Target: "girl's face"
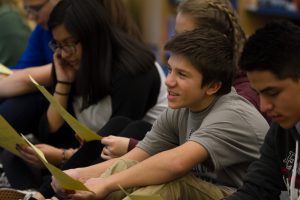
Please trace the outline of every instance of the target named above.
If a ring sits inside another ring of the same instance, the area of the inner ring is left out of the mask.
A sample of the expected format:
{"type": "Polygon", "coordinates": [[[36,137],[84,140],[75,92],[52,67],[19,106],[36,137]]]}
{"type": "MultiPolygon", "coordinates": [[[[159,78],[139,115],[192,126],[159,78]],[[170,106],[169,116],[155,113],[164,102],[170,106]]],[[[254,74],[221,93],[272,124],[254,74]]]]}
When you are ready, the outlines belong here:
{"type": "Polygon", "coordinates": [[[28,17],[29,19],[34,21],[38,24],[42,26],[46,29],[49,16],[54,7],[54,3],[49,0],[23,0],[23,2],[24,8],[28,15],[28,17]]]}
{"type": "Polygon", "coordinates": [[[82,49],[81,45],[78,40],[75,39],[66,29],[64,25],[57,25],[52,31],[53,37],[54,39],[52,43],[52,49],[60,53],[61,57],[67,64],[71,66],[75,69],[78,70],[80,67],[82,53],[82,49]]]}

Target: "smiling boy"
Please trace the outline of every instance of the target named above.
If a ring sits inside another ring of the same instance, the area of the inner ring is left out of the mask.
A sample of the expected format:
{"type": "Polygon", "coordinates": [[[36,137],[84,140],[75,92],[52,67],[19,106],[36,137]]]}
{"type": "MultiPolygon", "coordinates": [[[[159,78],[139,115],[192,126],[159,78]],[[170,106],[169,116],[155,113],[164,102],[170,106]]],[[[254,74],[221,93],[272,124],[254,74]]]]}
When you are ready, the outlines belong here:
{"type": "Polygon", "coordinates": [[[274,122],[268,132],[264,143],[261,149],[261,156],[259,160],[253,163],[250,167],[243,186],[240,190],[227,199],[230,200],[254,200],[279,199],[280,191],[287,190],[289,195],[289,199],[294,200],[299,199],[300,180],[299,159],[300,115],[300,28],[289,22],[282,21],[268,24],[250,37],[245,46],[241,57],[240,66],[246,71],[252,86],[259,94],[261,103],[260,105],[261,111],[265,112],[274,122]]]}
{"type": "Polygon", "coordinates": [[[241,185],[243,176],[249,163],[258,158],[259,154],[258,150],[262,143],[266,132],[268,128],[268,124],[252,104],[237,94],[231,86],[235,68],[233,62],[233,48],[226,36],[214,30],[203,27],[196,30],[176,35],[172,40],[167,43],[166,49],[171,51],[171,56],[168,61],[169,71],[166,81],[169,93],[168,98],[169,107],[155,122],[152,129],[134,149],[120,158],[107,161],[103,163],[84,168],[80,168],[66,171],[70,176],[80,180],[84,177],[86,186],[95,193],[75,191],[71,194],[58,187],[55,178],[52,184],[55,191],[66,198],[75,199],[121,199],[125,196],[123,192],[118,191],[120,185],[131,193],[145,195],[160,194],[164,200],[185,199],[219,199],[225,196],[241,185]]]}

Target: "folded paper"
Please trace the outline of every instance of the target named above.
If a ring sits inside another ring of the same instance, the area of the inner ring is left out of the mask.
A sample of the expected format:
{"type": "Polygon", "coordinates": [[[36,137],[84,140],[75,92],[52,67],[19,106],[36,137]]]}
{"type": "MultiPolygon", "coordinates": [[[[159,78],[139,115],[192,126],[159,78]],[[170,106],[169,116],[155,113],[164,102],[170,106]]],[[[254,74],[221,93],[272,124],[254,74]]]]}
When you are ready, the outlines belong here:
{"type": "Polygon", "coordinates": [[[27,140],[25,136],[22,135],[23,138],[29,146],[33,149],[37,156],[43,163],[45,166],[50,172],[54,177],[61,188],[63,188],[67,190],[73,190],[90,191],[83,183],[79,181],[74,179],[66,174],[62,171],[53,165],[48,162],[45,157],[42,151],[37,148],[31,143],[27,140]]]}
{"type": "Polygon", "coordinates": [[[14,72],[2,64],[0,62],[0,74],[9,75],[10,75],[14,72]]]}
{"type": "Polygon", "coordinates": [[[100,140],[103,138],[102,137],[85,126],[80,123],[79,121],[66,111],[66,110],[44,87],[40,85],[30,76],[30,78],[31,80],[38,89],[47,99],[51,104],[59,113],[62,117],[70,126],[81,139],[87,142],[95,140],[100,140]]]}
{"type": "Polygon", "coordinates": [[[27,144],[20,136],[10,125],[0,114],[0,146],[5,149],[18,156],[21,157],[21,155],[17,149],[16,151],[16,145],[24,145],[28,146],[27,144]]]}

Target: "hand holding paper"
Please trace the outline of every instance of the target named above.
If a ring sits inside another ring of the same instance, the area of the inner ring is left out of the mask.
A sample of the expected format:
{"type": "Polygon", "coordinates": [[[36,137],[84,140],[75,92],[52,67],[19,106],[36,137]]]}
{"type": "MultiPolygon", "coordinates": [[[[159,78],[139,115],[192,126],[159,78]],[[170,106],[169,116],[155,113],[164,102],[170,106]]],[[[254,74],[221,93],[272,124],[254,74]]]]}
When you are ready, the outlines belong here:
{"type": "Polygon", "coordinates": [[[74,179],[66,174],[62,171],[51,164],[47,161],[43,153],[37,148],[32,144],[22,135],[23,139],[27,142],[28,145],[32,147],[39,159],[43,162],[46,167],[56,179],[60,187],[61,187],[67,190],[75,190],[90,191],[84,184],[79,181],[74,179]]]}
{"type": "Polygon", "coordinates": [[[103,138],[97,134],[78,122],[78,120],[76,119],[70,114],[66,111],[64,107],[59,104],[56,100],[44,87],[40,85],[30,76],[30,79],[39,90],[48,100],[55,109],[59,112],[62,117],[70,126],[82,140],[89,142],[90,141],[96,140],[100,140],[103,138]]]}
{"type": "Polygon", "coordinates": [[[89,191],[89,189],[82,183],[74,179],[63,172],[59,169],[54,166],[47,161],[43,153],[32,144],[22,135],[22,137],[16,132],[4,118],[0,115],[0,146],[4,148],[14,154],[20,157],[22,157],[20,153],[16,149],[16,144],[20,145],[29,146],[33,149],[39,159],[43,162],[46,167],[57,180],[59,185],[63,188],[70,190],[78,190],[89,191]]]}
{"type": "Polygon", "coordinates": [[[16,146],[17,144],[20,145],[24,145],[28,146],[27,144],[20,136],[10,125],[0,114],[0,146],[14,154],[20,157],[21,157],[21,155],[18,150],[17,152],[16,146]]]}

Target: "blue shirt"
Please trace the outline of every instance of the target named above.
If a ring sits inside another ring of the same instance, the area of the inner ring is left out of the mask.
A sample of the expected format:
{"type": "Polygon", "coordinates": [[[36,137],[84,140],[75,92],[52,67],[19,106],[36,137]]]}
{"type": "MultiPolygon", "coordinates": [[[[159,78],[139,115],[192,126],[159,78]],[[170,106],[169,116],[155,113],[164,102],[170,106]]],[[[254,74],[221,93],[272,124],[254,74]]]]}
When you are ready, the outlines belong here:
{"type": "Polygon", "coordinates": [[[22,55],[20,59],[16,65],[9,68],[14,69],[23,69],[28,67],[32,67],[39,66],[51,63],[53,58],[53,51],[48,47],[48,43],[52,40],[52,36],[51,32],[50,32],[39,25],[37,25],[35,29],[33,31],[30,37],[28,45],[26,49],[22,55]]]}

